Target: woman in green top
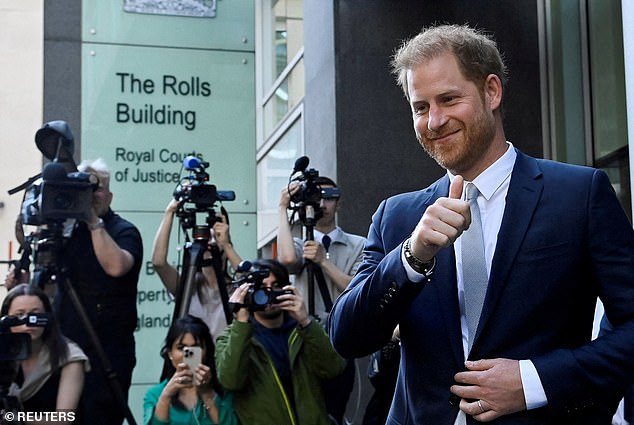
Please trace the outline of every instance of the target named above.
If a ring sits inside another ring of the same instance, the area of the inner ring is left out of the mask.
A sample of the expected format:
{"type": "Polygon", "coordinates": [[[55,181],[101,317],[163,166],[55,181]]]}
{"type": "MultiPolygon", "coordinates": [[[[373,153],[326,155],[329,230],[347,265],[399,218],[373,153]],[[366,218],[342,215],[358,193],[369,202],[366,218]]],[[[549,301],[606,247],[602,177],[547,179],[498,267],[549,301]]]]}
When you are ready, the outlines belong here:
{"type": "Polygon", "coordinates": [[[150,388],[144,398],[144,421],[146,425],[153,424],[238,425],[238,420],[233,410],[232,395],[222,389],[217,379],[214,356],[215,348],[207,325],[199,318],[189,315],[176,320],[169,329],[164,346],[161,351],[161,356],[168,360],[160,383],[150,388]],[[186,347],[202,347],[202,362],[193,371],[185,364],[183,352],[186,347]]]}

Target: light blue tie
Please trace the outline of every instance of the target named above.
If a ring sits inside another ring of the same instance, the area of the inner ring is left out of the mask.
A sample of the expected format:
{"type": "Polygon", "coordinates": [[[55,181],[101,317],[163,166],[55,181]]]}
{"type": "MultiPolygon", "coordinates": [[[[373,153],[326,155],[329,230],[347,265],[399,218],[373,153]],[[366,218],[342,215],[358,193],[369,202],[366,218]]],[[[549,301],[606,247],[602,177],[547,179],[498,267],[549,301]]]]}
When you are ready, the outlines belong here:
{"type": "Polygon", "coordinates": [[[477,198],[480,193],[476,186],[472,183],[467,183],[466,188],[466,200],[470,203],[471,219],[470,227],[462,234],[462,261],[465,307],[465,311],[469,336],[468,341],[468,348],[470,352],[477,329],[477,328],[488,285],[488,278],[486,262],[484,252],[484,244],[480,211],[477,202],[477,198]]]}

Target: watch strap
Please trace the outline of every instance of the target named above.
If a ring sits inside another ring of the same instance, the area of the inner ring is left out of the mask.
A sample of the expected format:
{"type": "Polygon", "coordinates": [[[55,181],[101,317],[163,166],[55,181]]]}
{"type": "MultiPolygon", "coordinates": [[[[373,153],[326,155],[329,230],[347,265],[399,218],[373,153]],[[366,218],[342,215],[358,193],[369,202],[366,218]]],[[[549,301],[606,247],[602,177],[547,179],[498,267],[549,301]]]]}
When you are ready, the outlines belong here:
{"type": "Polygon", "coordinates": [[[434,257],[428,262],[423,261],[416,257],[412,251],[411,246],[411,238],[408,238],[404,245],[404,255],[407,262],[412,269],[416,272],[423,275],[428,279],[432,276],[434,271],[436,262],[436,258],[434,257]]]}

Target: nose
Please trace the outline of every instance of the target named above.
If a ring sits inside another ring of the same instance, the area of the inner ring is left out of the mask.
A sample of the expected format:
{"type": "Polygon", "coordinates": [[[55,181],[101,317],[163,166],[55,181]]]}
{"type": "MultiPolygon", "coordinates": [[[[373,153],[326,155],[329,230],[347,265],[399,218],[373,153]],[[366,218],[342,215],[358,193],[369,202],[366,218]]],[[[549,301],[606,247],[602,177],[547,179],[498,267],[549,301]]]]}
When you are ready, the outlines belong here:
{"type": "Polygon", "coordinates": [[[446,121],[446,118],[442,112],[442,108],[430,106],[428,113],[428,117],[427,128],[431,131],[435,131],[442,127],[446,121]]]}

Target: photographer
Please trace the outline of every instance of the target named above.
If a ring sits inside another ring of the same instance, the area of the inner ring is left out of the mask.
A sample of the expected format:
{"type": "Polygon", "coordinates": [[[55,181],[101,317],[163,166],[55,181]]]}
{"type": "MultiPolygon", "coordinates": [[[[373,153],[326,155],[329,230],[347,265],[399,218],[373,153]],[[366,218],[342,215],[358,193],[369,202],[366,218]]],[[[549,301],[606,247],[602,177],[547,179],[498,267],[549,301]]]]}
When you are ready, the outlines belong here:
{"type": "MultiPolygon", "coordinates": [[[[321,197],[319,205],[322,215],[316,222],[314,230],[314,240],[308,240],[304,242],[298,238],[293,238],[291,228],[288,219],[288,210],[292,196],[300,190],[300,183],[293,182],[282,190],[278,208],[279,216],[277,239],[278,258],[281,263],[287,267],[290,273],[296,274],[294,283],[302,295],[307,298],[308,283],[304,271],[305,260],[310,260],[324,271],[326,284],[332,301],[347,287],[362,260],[363,248],[366,239],[357,235],[346,233],[336,225],[336,214],[339,208],[340,199],[337,190],[336,197],[321,197]]],[[[321,176],[315,178],[314,183],[323,190],[337,188],[335,182],[327,177],[321,176]]],[[[315,313],[321,317],[327,317],[322,298],[316,297],[315,302],[315,313]]]]}
{"type": "MultiPolygon", "coordinates": [[[[277,239],[278,258],[295,276],[294,284],[307,302],[309,285],[314,284],[314,296],[315,315],[326,319],[329,313],[317,288],[317,281],[309,282],[306,270],[306,259],[322,269],[326,288],[333,302],[347,286],[362,260],[365,238],[345,232],[335,224],[340,201],[338,188],[334,181],[327,177],[321,176],[314,179],[314,184],[322,190],[319,206],[322,215],[316,222],[314,230],[314,240],[303,241],[293,237],[287,213],[291,200],[301,189],[300,182],[293,182],[282,190],[279,205],[279,221],[277,239]]],[[[347,404],[354,385],[354,362],[350,358],[344,374],[325,384],[325,391],[327,398],[328,412],[338,423],[342,423],[347,404]]]]}
{"type": "MultiPolygon", "coordinates": [[[[226,328],[227,324],[219,291],[218,282],[215,271],[211,263],[211,249],[204,252],[202,272],[195,277],[196,289],[192,297],[188,314],[201,318],[209,328],[214,339],[226,328]]],[[[164,286],[173,296],[177,294],[181,277],[177,269],[167,262],[167,256],[169,248],[169,239],[175,214],[180,206],[180,202],[172,199],[166,208],[165,213],[157,231],[153,244],[152,263],[164,286]]],[[[222,256],[228,260],[232,268],[236,269],[241,259],[231,243],[229,228],[226,217],[222,214],[217,217],[221,220],[213,224],[209,245],[216,243],[222,256]]],[[[226,261],[222,261],[223,265],[226,265],[226,261]]]]}
{"type": "Polygon", "coordinates": [[[9,394],[18,398],[25,412],[52,412],[58,410],[76,412],[84,381],[84,371],[89,369],[87,358],[83,351],[74,343],[63,336],[55,319],[49,299],[43,291],[33,285],[20,284],[9,291],[2,304],[0,315],[7,316],[24,317],[28,315],[47,315],[46,325],[33,327],[25,325],[11,327],[12,333],[29,333],[31,341],[31,355],[26,359],[21,361],[15,381],[11,387],[9,394]]]}
{"type": "Polygon", "coordinates": [[[193,417],[195,423],[201,425],[236,425],[238,422],[232,406],[232,395],[223,389],[218,382],[215,370],[214,346],[209,329],[201,319],[187,315],[176,320],[169,329],[161,354],[168,366],[164,371],[161,382],[147,390],[144,401],[144,423],[150,425],[164,424],[168,423],[172,425],[190,424],[193,417]],[[186,364],[187,348],[199,347],[201,351],[200,363],[193,368],[186,364]]]}
{"type": "Polygon", "coordinates": [[[302,299],[289,284],[288,271],[275,260],[258,260],[254,265],[260,269],[269,269],[269,275],[261,281],[261,287],[278,290],[282,289],[292,292],[277,297],[275,303],[267,304],[264,310],[251,312],[244,304],[246,295],[253,286],[250,282],[242,284],[232,295],[230,301],[239,307],[233,322],[216,341],[216,361],[219,381],[227,389],[234,392],[234,407],[242,424],[277,424],[325,425],[329,422],[320,381],[340,374],[346,363],[333,349],[322,327],[310,318],[302,299]]]}
{"type": "MultiPolygon", "coordinates": [[[[63,254],[63,265],[93,327],[123,391],[123,396],[126,401],[135,362],[135,350],[134,333],[137,319],[136,306],[137,285],[142,258],[142,242],[140,234],[136,227],[110,210],[113,194],[109,189],[110,173],[102,159],[94,161],[84,161],[78,166],[79,170],[97,176],[99,183],[93,193],[92,206],[92,216],[85,222],[78,222],[65,246],[63,254]]],[[[86,375],[85,389],[82,396],[81,407],[85,423],[96,424],[122,424],[125,410],[116,397],[97,351],[82,320],[64,286],[59,284],[55,300],[55,310],[64,334],[79,344],[91,361],[92,371],[86,375]]]]}

